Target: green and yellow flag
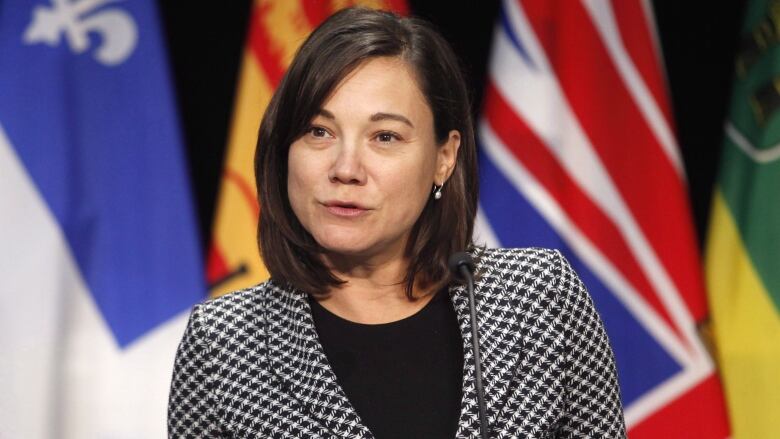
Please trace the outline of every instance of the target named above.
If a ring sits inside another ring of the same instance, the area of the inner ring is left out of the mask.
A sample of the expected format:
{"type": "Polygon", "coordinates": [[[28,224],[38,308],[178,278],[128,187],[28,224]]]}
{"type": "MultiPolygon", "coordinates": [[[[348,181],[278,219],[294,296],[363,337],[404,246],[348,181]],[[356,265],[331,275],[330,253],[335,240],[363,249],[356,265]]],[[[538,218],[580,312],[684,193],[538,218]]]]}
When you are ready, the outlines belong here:
{"type": "Polygon", "coordinates": [[[755,0],[749,3],[742,32],[742,45],[737,60],[730,115],[725,127],[725,138],[718,181],[716,185],[706,253],[707,280],[719,360],[726,391],[734,439],[780,437],[780,110],[780,0],[755,0]]]}

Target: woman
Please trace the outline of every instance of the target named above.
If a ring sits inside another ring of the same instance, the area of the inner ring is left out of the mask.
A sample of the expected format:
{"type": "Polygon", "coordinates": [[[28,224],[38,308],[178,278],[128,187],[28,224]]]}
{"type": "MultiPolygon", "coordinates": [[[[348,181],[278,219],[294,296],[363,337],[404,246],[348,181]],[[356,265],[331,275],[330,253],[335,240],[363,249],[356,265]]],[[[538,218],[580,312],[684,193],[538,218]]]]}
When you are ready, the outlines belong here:
{"type": "Polygon", "coordinates": [[[476,150],[467,92],[453,52],[446,42],[423,21],[365,9],[348,9],[331,16],[304,42],[272,99],[261,124],[255,163],[257,185],[262,212],[257,242],[272,277],[268,282],[195,306],[177,356],[169,405],[170,437],[317,437],[392,438],[479,437],[480,425],[467,298],[464,288],[456,284],[446,265],[449,255],[468,248],[476,261],[476,299],[487,428],[491,437],[621,437],[625,435],[613,357],[603,327],[581,282],[559,252],[542,249],[479,249],[470,242],[477,203],[476,150]]]}

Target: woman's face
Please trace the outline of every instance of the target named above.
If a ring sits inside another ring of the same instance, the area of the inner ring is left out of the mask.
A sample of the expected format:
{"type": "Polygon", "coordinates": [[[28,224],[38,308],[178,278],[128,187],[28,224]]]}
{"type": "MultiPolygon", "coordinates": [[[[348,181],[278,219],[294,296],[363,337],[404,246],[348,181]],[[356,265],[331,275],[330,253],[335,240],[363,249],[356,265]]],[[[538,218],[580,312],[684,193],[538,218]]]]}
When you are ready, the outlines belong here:
{"type": "Polygon", "coordinates": [[[449,177],[454,166],[460,139],[458,131],[452,131],[445,145],[436,145],[432,113],[407,63],[397,58],[374,58],[360,65],[339,84],[314,118],[308,131],[290,146],[288,158],[288,195],[294,213],[305,228],[327,252],[326,257],[366,262],[401,257],[411,230],[429,198],[434,184],[440,185],[449,177]]]}

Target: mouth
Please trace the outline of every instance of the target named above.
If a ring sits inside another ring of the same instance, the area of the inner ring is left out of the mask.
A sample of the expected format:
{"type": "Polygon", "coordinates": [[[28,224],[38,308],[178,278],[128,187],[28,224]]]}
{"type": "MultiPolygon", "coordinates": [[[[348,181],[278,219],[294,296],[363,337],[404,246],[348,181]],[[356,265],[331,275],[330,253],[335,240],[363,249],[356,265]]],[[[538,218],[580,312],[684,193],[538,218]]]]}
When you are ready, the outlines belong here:
{"type": "Polygon", "coordinates": [[[348,201],[328,201],[323,204],[327,211],[333,215],[340,217],[356,217],[364,214],[370,210],[370,209],[357,203],[348,201]]]}

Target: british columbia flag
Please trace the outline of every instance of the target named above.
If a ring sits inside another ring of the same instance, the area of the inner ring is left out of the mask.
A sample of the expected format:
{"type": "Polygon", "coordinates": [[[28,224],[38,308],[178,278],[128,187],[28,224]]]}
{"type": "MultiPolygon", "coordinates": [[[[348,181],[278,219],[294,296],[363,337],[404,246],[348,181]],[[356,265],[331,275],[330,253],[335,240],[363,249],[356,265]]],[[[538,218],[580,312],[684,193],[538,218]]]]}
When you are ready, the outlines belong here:
{"type": "Polygon", "coordinates": [[[686,437],[721,438],[729,435],[723,399],[714,365],[696,327],[706,320],[707,308],[698,252],[688,203],[684,170],[674,133],[650,2],[638,0],[505,0],[495,33],[482,117],[479,123],[481,198],[477,229],[477,241],[509,247],[536,246],[562,248],[585,282],[604,321],[615,352],[627,425],[632,438],[686,437]]]}

